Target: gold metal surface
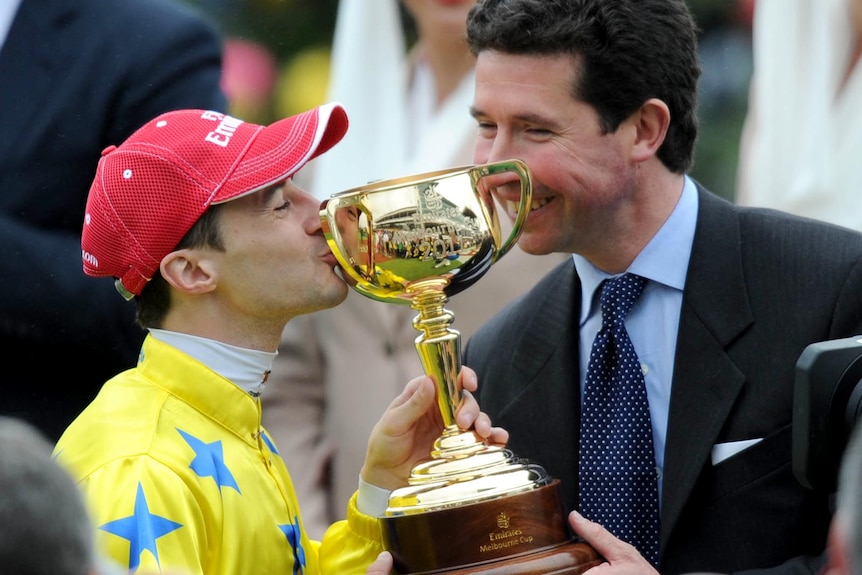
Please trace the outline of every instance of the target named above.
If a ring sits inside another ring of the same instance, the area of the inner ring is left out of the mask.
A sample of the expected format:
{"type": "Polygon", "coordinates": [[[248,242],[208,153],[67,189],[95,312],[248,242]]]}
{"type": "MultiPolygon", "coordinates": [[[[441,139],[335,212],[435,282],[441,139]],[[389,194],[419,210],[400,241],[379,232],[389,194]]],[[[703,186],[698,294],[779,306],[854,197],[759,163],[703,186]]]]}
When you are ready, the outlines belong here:
{"type": "Polygon", "coordinates": [[[519,461],[508,449],[490,446],[472,431],[461,431],[455,422],[455,413],[462,394],[456,379],[461,367],[459,332],[450,327],[455,317],[444,307],[449,297],[476,283],[516,242],[528,214],[532,195],[532,177],[526,165],[518,159],[481,165],[462,167],[376,182],[334,195],[321,206],[321,223],[328,243],[342,269],[344,278],[353,289],[370,298],[394,304],[408,304],[419,313],[412,323],[420,334],[414,343],[425,370],[437,383],[437,401],[445,427],[427,460],[414,467],[407,487],[392,492],[386,515],[390,516],[420,513],[527,491],[547,484],[551,480],[541,467],[519,461]],[[520,186],[519,212],[508,237],[502,238],[496,205],[489,191],[495,186],[515,184],[520,186]]]}

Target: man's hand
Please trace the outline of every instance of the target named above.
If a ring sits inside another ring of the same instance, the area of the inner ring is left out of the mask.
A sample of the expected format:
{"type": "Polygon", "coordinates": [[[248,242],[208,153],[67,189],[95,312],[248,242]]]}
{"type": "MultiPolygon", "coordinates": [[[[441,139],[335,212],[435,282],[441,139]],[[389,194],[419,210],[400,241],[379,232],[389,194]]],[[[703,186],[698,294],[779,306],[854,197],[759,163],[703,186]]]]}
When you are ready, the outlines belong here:
{"type": "Polygon", "coordinates": [[[366,575],[389,575],[393,566],[393,559],[390,553],[384,550],[373,563],[367,569],[366,575]]]}
{"type": "MultiPolygon", "coordinates": [[[[436,398],[436,390],[433,380],[427,376],[421,376],[410,381],[403,392],[391,403],[372,431],[369,440],[365,463],[361,472],[362,479],[368,483],[384,489],[393,490],[407,485],[407,480],[414,465],[429,458],[434,442],[442,434],[444,426],[436,398]]],[[[501,428],[492,427],[490,418],[481,411],[471,392],[476,390],[478,386],[475,371],[464,366],[459,375],[459,383],[462,390],[462,400],[456,412],[456,424],[463,430],[472,429],[490,445],[504,446],[508,440],[508,432],[501,428]]]]}
{"type": "Polygon", "coordinates": [[[569,521],[574,531],[588,543],[604,558],[605,562],[586,571],[584,575],[659,575],[658,571],[639,553],[635,547],[617,538],[598,523],[593,522],[585,518],[576,511],[572,511],[569,516],[569,521]]]}

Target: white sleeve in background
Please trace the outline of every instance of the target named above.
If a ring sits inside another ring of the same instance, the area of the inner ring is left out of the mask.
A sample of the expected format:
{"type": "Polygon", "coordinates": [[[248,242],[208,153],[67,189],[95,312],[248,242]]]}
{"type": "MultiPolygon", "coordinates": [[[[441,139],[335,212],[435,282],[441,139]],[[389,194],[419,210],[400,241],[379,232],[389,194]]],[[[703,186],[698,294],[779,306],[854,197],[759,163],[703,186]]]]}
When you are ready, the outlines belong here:
{"type": "Polygon", "coordinates": [[[862,230],[862,115],[862,66],[857,64],[850,78],[838,93],[850,58],[852,39],[847,0],[758,0],[755,4],[753,36],[754,70],[748,116],[743,131],[738,172],[737,203],[772,207],[862,230]]]}
{"type": "Polygon", "coordinates": [[[407,124],[404,100],[406,46],[397,0],[340,0],[335,27],[327,101],[341,101],[349,116],[349,129],[340,143],[310,164],[313,168],[310,190],[317,198],[324,199],[337,192],[367,183],[372,180],[387,178],[392,166],[403,166],[403,132],[407,124]]]}

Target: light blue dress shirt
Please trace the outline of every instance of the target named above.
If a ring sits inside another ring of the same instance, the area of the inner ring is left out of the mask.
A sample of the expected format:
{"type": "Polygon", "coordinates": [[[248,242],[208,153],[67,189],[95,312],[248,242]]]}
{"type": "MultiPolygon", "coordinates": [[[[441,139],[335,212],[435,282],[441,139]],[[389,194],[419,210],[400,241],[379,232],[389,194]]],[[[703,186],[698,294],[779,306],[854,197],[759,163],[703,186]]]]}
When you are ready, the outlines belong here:
{"type": "MultiPolygon", "coordinates": [[[[626,327],[644,371],[650,411],[657,467],[661,478],[663,468],[672,377],[683,293],[696,224],[698,201],[696,186],[689,177],[685,177],[684,187],[679,201],[666,222],[638,255],[626,271],[649,279],[642,294],[629,312],[626,321],[626,327]]],[[[601,325],[598,287],[603,280],[612,277],[579,255],[573,254],[574,263],[583,288],[580,322],[580,386],[583,399],[586,374],[592,343],[601,325]]]]}
{"type": "Polygon", "coordinates": [[[0,0],[0,49],[1,49],[7,37],[21,0],[0,0]]]}

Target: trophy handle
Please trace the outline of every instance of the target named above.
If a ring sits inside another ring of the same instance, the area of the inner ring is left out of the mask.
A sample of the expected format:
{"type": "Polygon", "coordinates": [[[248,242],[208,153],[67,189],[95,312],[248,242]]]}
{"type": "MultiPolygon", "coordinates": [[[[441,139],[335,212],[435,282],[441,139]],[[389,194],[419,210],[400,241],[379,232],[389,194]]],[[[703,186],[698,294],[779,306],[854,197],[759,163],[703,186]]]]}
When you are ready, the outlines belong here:
{"type": "MultiPolygon", "coordinates": [[[[509,235],[496,250],[492,257],[493,264],[513,247],[519,237],[530,210],[530,206],[532,202],[532,176],[530,170],[522,160],[516,159],[511,159],[503,161],[481,165],[474,168],[479,172],[481,177],[501,173],[511,172],[517,174],[521,188],[519,208],[516,218],[509,235]]],[[[492,203],[493,208],[493,198],[489,198],[492,203]]]]}

